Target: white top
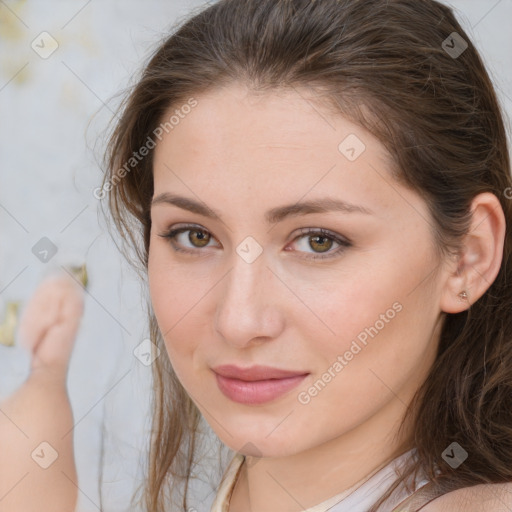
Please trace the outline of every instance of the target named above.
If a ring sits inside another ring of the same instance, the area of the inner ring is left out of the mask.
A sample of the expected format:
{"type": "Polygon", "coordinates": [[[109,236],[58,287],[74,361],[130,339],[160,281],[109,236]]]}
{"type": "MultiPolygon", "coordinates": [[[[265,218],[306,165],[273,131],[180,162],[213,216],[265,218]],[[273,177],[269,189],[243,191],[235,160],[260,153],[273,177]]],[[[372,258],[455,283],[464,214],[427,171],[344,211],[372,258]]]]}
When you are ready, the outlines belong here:
{"type": "MultiPolygon", "coordinates": [[[[414,448],[392,460],[387,466],[375,471],[344,491],[303,512],[364,512],[380,498],[397,477],[395,468],[415,452],[414,448]]],[[[229,501],[245,457],[237,452],[225,472],[214,501],[210,512],[229,512],[229,501]]],[[[393,505],[396,505],[413,493],[408,493],[403,484],[397,492],[393,505]]],[[[429,482],[426,478],[420,477],[413,488],[414,492],[429,482]]]]}

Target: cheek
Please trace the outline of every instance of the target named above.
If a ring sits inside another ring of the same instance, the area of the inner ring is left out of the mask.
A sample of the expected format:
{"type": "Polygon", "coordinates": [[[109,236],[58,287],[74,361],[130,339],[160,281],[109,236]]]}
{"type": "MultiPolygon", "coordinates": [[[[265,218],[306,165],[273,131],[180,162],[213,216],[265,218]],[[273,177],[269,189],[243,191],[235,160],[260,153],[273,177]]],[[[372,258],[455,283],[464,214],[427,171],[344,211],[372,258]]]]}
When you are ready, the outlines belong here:
{"type": "Polygon", "coordinates": [[[213,319],[215,314],[216,292],[215,286],[220,277],[218,270],[212,270],[211,265],[200,262],[182,261],[179,257],[170,255],[168,248],[156,240],[148,256],[148,279],[150,296],[154,313],[161,333],[169,359],[178,378],[186,390],[194,395],[204,393],[202,376],[204,376],[208,366],[208,346],[212,336],[213,319]]]}
{"type": "Polygon", "coordinates": [[[204,327],[205,318],[201,311],[202,300],[211,286],[206,280],[200,278],[192,280],[183,269],[171,263],[164,251],[155,251],[149,253],[148,262],[148,273],[149,291],[154,313],[160,330],[162,334],[169,357],[177,374],[179,375],[181,366],[190,360],[201,338],[200,332],[204,327]]]}
{"type": "Polygon", "coordinates": [[[332,272],[324,278],[315,278],[313,287],[310,283],[296,291],[298,296],[302,297],[311,314],[300,303],[296,309],[301,311],[302,325],[307,326],[317,334],[310,339],[322,339],[333,349],[339,351],[348,350],[352,339],[362,332],[360,338],[364,339],[365,328],[372,326],[380,319],[380,315],[388,313],[385,319],[394,318],[396,313],[393,305],[401,295],[397,288],[389,286],[389,276],[384,276],[385,272],[373,272],[367,268],[362,270],[354,268],[353,271],[332,272]]]}
{"type": "Polygon", "coordinates": [[[384,367],[391,377],[396,369],[407,366],[407,361],[421,356],[429,342],[430,329],[437,315],[434,292],[427,281],[420,284],[422,280],[430,271],[432,263],[411,254],[400,259],[391,254],[388,261],[380,256],[379,265],[368,265],[345,272],[330,274],[328,279],[315,280],[316,288],[304,287],[301,292],[304,301],[315,315],[306,315],[300,323],[310,333],[306,338],[314,341],[313,351],[322,355],[320,361],[328,368],[338,360],[338,356],[344,356],[344,364],[351,368],[351,372],[376,367],[384,367]]]}
{"type": "Polygon", "coordinates": [[[396,396],[405,402],[418,382],[425,377],[425,373],[434,356],[426,318],[420,319],[419,309],[404,300],[392,302],[395,293],[387,296],[364,301],[365,308],[355,307],[348,301],[342,303],[347,307],[331,317],[330,326],[337,335],[328,334],[311,338],[311,359],[314,373],[304,386],[297,390],[297,400],[305,417],[324,417],[328,410],[332,420],[329,427],[317,425],[311,427],[310,433],[312,437],[337,436],[340,430],[350,430],[369,417],[396,396]],[[335,420],[332,411],[337,411],[335,420]]]}

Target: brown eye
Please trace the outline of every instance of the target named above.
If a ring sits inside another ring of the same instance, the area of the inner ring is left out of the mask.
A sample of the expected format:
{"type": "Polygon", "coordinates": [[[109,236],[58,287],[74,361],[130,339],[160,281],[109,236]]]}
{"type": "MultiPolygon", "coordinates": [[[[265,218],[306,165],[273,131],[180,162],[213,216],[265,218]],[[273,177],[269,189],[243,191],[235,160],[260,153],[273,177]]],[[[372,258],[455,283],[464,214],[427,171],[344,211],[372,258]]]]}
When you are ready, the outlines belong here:
{"type": "Polygon", "coordinates": [[[351,242],[347,239],[323,229],[319,229],[301,228],[302,235],[295,239],[295,243],[298,247],[300,252],[305,253],[304,259],[313,259],[321,260],[340,255],[343,251],[352,246],[351,242]]]}
{"type": "Polygon", "coordinates": [[[203,247],[207,245],[210,239],[210,234],[204,231],[198,230],[188,230],[189,234],[188,239],[193,246],[198,247],[203,247]]]}
{"type": "Polygon", "coordinates": [[[311,248],[318,252],[326,252],[331,248],[333,244],[333,240],[328,237],[324,236],[311,236],[309,244],[311,248]]]}
{"type": "Polygon", "coordinates": [[[207,246],[213,239],[212,235],[207,231],[196,226],[184,226],[179,228],[173,229],[165,233],[158,235],[164,238],[169,239],[174,250],[193,255],[200,255],[205,251],[198,251],[207,246]]]}

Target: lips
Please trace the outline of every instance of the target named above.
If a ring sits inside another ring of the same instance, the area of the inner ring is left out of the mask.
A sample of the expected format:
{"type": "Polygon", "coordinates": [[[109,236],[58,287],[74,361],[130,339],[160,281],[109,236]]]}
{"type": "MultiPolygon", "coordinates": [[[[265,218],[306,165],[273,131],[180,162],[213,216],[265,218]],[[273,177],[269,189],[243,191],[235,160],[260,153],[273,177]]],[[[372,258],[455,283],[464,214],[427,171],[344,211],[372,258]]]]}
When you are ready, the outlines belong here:
{"type": "Polygon", "coordinates": [[[222,365],[213,368],[220,391],[227,397],[236,402],[247,404],[260,404],[273,400],[286,393],[298,385],[309,373],[263,366],[254,366],[247,368],[243,368],[232,365],[222,365]]]}

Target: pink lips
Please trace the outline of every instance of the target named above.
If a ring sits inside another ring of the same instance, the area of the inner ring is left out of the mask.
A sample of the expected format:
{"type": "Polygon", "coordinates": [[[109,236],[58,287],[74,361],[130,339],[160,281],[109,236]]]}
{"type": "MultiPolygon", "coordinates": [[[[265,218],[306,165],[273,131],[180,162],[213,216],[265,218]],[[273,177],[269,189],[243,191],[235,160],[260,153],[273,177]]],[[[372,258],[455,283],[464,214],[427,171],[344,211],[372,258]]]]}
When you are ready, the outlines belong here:
{"type": "Polygon", "coordinates": [[[309,373],[285,370],[263,366],[255,366],[248,368],[242,368],[232,365],[224,365],[213,368],[220,391],[227,397],[236,402],[247,404],[259,404],[267,402],[277,398],[297,386],[309,373]]]}

